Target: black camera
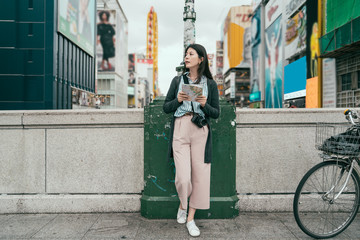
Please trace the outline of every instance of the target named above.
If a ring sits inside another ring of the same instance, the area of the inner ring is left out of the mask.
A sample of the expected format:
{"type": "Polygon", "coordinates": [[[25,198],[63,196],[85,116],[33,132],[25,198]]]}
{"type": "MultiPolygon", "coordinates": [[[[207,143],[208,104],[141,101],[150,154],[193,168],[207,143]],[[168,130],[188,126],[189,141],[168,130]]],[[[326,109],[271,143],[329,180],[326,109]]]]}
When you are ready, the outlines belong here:
{"type": "Polygon", "coordinates": [[[200,128],[202,128],[202,127],[207,125],[207,121],[204,117],[197,113],[194,113],[194,114],[191,120],[194,124],[200,128]]]}

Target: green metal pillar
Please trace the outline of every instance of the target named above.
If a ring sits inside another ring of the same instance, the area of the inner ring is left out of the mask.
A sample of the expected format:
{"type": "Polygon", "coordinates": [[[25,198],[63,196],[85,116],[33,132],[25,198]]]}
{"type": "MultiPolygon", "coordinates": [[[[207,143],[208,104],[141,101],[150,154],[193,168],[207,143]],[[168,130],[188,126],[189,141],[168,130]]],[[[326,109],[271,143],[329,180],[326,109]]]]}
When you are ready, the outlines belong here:
{"type": "MultiPolygon", "coordinates": [[[[143,217],[154,219],[166,218],[167,219],[176,218],[176,214],[180,203],[177,194],[174,182],[176,169],[173,161],[167,162],[167,152],[172,114],[167,115],[163,112],[162,108],[164,101],[164,97],[160,97],[155,99],[153,103],[145,107],[144,118],[144,189],[141,201],[141,213],[143,217]]],[[[237,216],[239,213],[237,206],[238,199],[236,191],[236,180],[235,176],[236,172],[236,119],[235,108],[229,104],[224,100],[220,100],[220,105],[221,113],[219,118],[215,120],[211,119],[211,124],[213,136],[213,160],[211,168],[210,210],[197,210],[195,218],[231,218],[237,216]]]]}

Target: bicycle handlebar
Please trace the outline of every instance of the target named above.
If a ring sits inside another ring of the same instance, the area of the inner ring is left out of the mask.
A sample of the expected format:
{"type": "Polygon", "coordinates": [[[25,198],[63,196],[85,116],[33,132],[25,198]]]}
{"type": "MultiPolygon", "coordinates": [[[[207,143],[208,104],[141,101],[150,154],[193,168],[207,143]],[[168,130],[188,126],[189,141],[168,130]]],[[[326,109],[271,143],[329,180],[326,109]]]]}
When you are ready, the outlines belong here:
{"type": "Polygon", "coordinates": [[[348,109],[347,108],[344,112],[344,116],[345,115],[347,120],[353,125],[357,125],[356,124],[354,120],[355,119],[359,118],[358,117],[357,111],[356,113],[355,111],[348,109]]]}

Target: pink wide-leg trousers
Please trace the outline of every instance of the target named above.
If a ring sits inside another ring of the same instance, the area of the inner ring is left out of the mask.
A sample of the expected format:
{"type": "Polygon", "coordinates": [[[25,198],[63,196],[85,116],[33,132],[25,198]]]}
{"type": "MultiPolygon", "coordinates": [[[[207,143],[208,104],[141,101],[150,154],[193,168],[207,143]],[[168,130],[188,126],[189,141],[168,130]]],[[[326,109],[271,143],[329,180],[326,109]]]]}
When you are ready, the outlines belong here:
{"type": "Polygon", "coordinates": [[[191,122],[192,115],[185,115],[175,119],[173,142],[173,152],[176,171],[175,183],[179,198],[183,209],[187,209],[188,205],[188,199],[190,196],[189,207],[197,209],[210,209],[210,185],[211,163],[204,163],[205,147],[208,135],[208,126],[200,128],[191,122]]]}

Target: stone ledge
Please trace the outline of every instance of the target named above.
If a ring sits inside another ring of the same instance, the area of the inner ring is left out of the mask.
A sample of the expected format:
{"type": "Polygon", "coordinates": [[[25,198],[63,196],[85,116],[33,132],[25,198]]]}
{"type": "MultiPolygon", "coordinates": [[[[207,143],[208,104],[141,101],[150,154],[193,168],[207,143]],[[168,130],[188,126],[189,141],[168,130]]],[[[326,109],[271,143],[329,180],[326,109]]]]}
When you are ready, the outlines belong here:
{"type": "MultiPolygon", "coordinates": [[[[347,122],[343,113],[345,109],[340,108],[338,109],[237,109],[236,114],[236,119],[237,125],[254,125],[283,124],[314,124],[318,122],[347,122]]],[[[359,111],[360,109],[353,109],[359,111]]]]}
{"type": "Polygon", "coordinates": [[[99,194],[89,195],[42,195],[0,195],[0,214],[27,213],[82,213],[99,212],[103,213],[108,212],[140,212],[140,201],[141,195],[135,194],[103,195],[99,194]]]}
{"type": "Polygon", "coordinates": [[[121,124],[144,124],[144,117],[143,110],[130,110],[126,109],[122,110],[101,110],[95,109],[93,110],[64,110],[60,111],[56,110],[54,111],[28,111],[24,112],[23,121],[24,126],[31,126],[48,125],[52,126],[63,125],[98,125],[121,124]]]}
{"type": "Polygon", "coordinates": [[[0,127],[8,127],[21,126],[22,124],[22,119],[24,112],[25,111],[0,111],[0,127]]]}
{"type": "Polygon", "coordinates": [[[275,195],[238,195],[239,200],[238,205],[240,212],[293,212],[293,200],[294,196],[293,194],[285,195],[279,195],[273,194],[275,195]]]}
{"type": "MultiPolygon", "coordinates": [[[[110,212],[140,212],[140,202],[141,194],[135,194],[105,195],[95,195],[0,195],[0,213],[3,214],[26,213],[88,213],[99,212],[103,213],[110,212]]],[[[293,195],[274,195],[238,195],[239,199],[237,206],[241,212],[293,212],[293,195]]]]}

